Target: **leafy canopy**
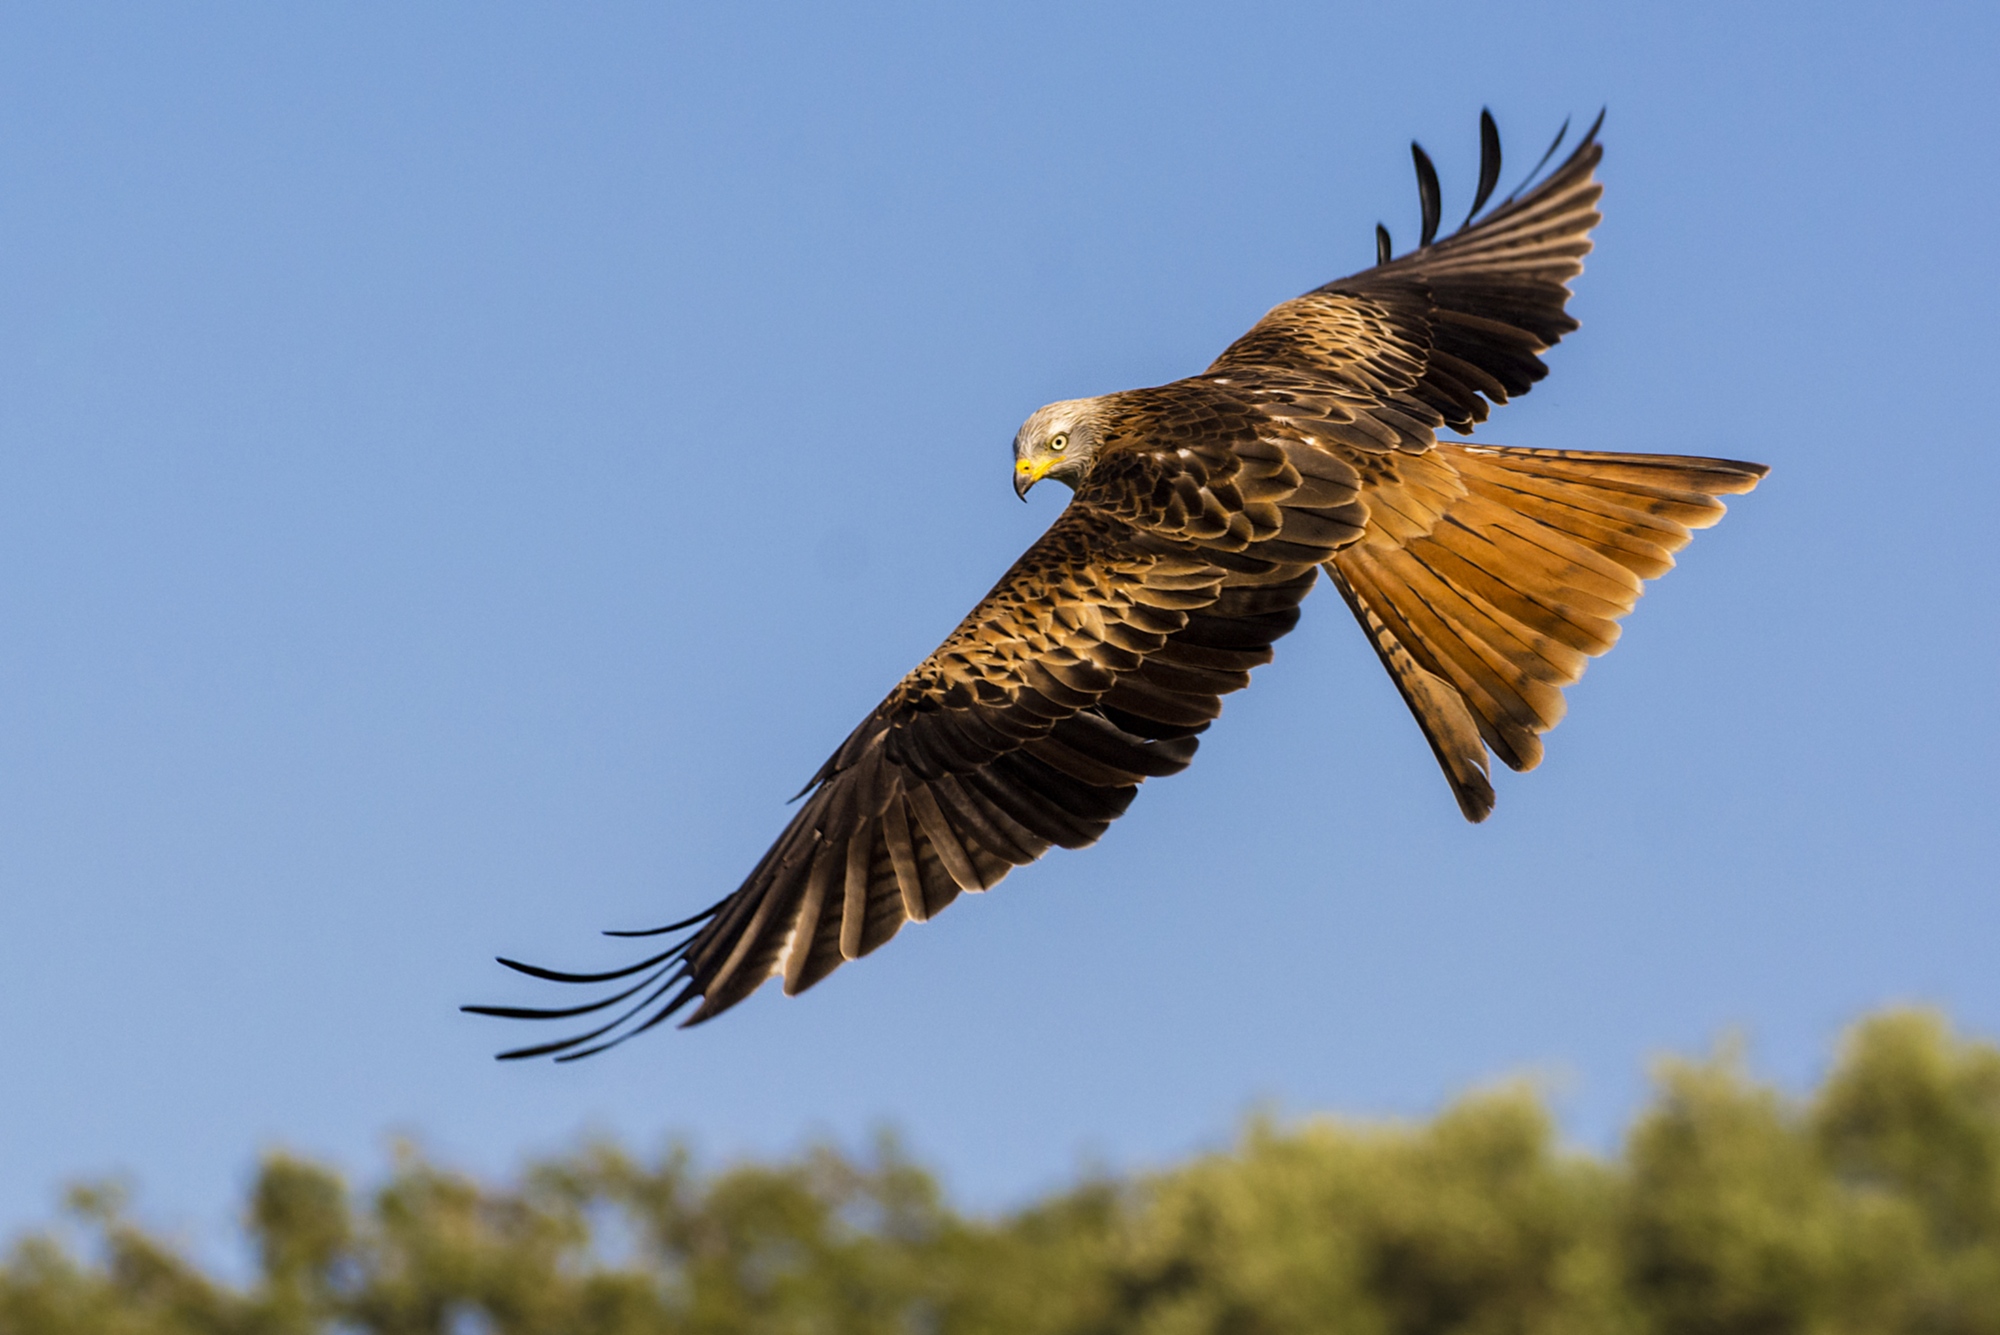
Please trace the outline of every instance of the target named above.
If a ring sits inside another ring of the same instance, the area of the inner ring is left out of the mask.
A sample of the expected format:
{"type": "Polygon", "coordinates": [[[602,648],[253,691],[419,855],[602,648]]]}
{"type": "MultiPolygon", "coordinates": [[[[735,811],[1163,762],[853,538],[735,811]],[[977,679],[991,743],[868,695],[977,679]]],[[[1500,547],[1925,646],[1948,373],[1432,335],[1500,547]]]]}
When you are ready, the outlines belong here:
{"type": "Polygon", "coordinates": [[[1894,1010],[1856,1025],[1823,1087],[1797,1102],[1751,1080],[1733,1057],[1669,1064],[1619,1156],[1609,1161],[1563,1152],[1541,1100],[1519,1087],[1469,1097],[1425,1125],[1252,1121],[1234,1148],[1151,1174],[1085,1181],[1000,1218],[964,1215],[887,1138],[858,1156],[822,1146],[788,1161],[701,1172],[680,1147],[647,1161],[604,1143],[535,1164],[512,1183],[484,1184],[402,1150],[381,1188],[361,1198],[331,1169],[278,1153],[264,1160],[244,1212],[257,1266],[248,1284],[227,1284],[133,1221],[114,1187],[75,1188],[69,1205],[85,1245],[67,1248],[50,1232],[25,1237],[0,1264],[0,1335],[788,1335],[1167,1335],[1653,1333],[2000,1335],[2000,1049],[1957,1037],[1934,1013],[1894,1010]]]}

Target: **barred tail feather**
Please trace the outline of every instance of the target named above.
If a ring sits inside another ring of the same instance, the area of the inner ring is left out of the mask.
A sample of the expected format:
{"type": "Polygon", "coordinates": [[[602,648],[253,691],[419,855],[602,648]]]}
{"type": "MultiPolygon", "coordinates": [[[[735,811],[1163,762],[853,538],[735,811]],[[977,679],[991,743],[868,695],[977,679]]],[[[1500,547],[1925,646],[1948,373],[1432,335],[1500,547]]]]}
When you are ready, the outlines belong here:
{"type": "Polygon", "coordinates": [[[1418,722],[1450,784],[1463,814],[1472,822],[1483,821],[1496,803],[1485,750],[1478,727],[1462,695],[1448,682],[1418,664],[1411,653],[1346,580],[1334,561],[1326,564],[1333,583],[1363,627],[1389,675],[1418,722]]]}
{"type": "Polygon", "coordinates": [[[1725,513],[1720,496],[1751,491],[1767,470],[1761,465],[1711,458],[1498,448],[1443,442],[1367,499],[1387,521],[1325,564],[1431,744],[1467,819],[1481,821],[1494,806],[1485,753],[1488,749],[1515,770],[1532,769],[1542,758],[1541,736],[1564,715],[1562,690],[1580,677],[1589,658],[1606,652],[1617,639],[1617,621],[1634,607],[1644,583],[1673,567],[1673,553],[1725,513]]]}

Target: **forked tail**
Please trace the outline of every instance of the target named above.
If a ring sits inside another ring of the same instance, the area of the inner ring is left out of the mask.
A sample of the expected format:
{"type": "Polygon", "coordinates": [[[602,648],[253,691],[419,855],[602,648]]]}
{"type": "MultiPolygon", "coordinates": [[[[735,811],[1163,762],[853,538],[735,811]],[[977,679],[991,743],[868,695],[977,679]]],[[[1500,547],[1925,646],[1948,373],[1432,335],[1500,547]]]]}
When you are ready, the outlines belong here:
{"type": "Polygon", "coordinates": [[[1607,651],[1618,636],[1617,620],[1633,608],[1646,580],[1664,573],[1695,530],[1713,525],[1725,512],[1719,496],[1750,491],[1768,470],[1762,465],[1710,458],[1498,448],[1440,441],[1434,450],[1400,463],[1398,475],[1367,489],[1371,516],[1368,535],[1325,565],[1364,628],[1440,761],[1466,818],[1480,822],[1494,806],[1486,749],[1517,770],[1531,769],[1542,759],[1540,736],[1564,716],[1562,689],[1579,678],[1589,658],[1607,651]]]}

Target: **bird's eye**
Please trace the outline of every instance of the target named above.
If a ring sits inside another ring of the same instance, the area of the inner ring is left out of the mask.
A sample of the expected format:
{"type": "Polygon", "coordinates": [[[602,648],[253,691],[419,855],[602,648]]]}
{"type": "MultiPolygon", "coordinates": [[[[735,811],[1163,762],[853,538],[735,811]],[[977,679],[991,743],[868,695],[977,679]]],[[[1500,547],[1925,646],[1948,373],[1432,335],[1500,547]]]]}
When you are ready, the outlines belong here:
{"type": "Polygon", "coordinates": [[[1069,439],[1065,432],[1051,437],[1047,443],[1047,448],[1052,452],[1061,452],[1066,449],[1069,439]]]}

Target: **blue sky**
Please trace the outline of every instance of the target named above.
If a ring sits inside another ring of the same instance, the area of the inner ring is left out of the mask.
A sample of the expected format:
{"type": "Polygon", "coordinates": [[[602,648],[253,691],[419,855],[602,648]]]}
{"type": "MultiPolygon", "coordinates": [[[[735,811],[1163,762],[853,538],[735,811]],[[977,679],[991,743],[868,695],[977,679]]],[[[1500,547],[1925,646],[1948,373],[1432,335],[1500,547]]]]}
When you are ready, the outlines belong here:
{"type": "Polygon", "coordinates": [[[49,1215],[65,1178],[128,1171],[149,1217],[217,1237],[257,1150],[283,1144],[369,1173],[399,1130],[482,1172],[604,1129],[646,1146],[683,1133],[713,1155],[776,1151],[889,1122],[972,1203],[1013,1202],[1092,1161],[1137,1166],[1222,1141],[1247,1107],[1420,1115],[1474,1084],[1524,1070],[1547,1079],[1576,1138],[1607,1145],[1644,1094],[1648,1060],[1740,1028],[1761,1068],[1801,1086],[1823,1068],[1842,1023],[1889,1000],[1935,1001],[1975,1032],[2000,1033],[1994,440],[2000,21],[1989,6],[1445,5],[863,7],[93,6],[0,7],[0,1043],[0,1237],[49,1215]],[[497,952],[583,968],[620,957],[594,930],[678,917],[733,886],[785,820],[784,798],[1058,511],[1053,490],[1013,500],[1007,446],[1036,405],[1191,374],[1271,304],[1370,261],[1376,219],[1413,238],[1412,135],[1439,160],[1449,213],[1468,202],[1482,104],[1496,111],[1516,172],[1562,120],[1608,103],[1605,218],[1549,380],[1480,431],[1497,444],[1723,454],[1775,467],[1639,606],[1620,646],[1577,687],[1540,771],[1500,777],[1496,817],[1466,827],[1416,730],[1339,601],[1325,591],[1179,778],[1151,785],[1099,848],[1051,857],[790,1002],[771,989],[720,1022],[565,1069],[492,1062],[521,1032],[455,1007],[544,996],[490,963],[497,952]]]}

